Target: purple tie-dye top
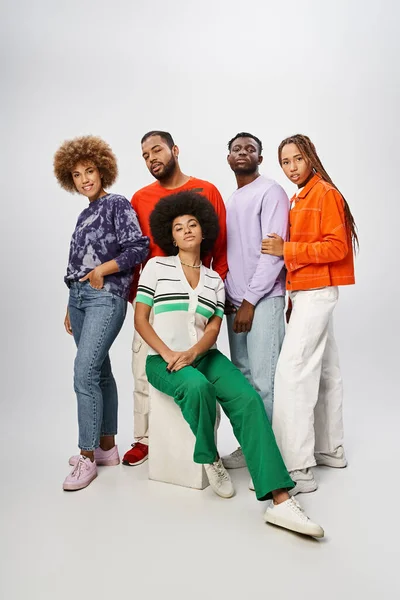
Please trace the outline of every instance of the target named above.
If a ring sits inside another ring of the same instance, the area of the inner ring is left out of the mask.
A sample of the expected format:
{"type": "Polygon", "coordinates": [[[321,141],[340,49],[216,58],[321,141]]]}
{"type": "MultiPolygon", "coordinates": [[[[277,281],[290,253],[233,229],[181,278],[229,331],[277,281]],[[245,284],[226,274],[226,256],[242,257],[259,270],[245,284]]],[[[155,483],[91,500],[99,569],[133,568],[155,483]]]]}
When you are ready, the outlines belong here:
{"type": "Polygon", "coordinates": [[[107,194],[91,203],[79,216],[71,241],[69,259],[65,281],[67,285],[78,280],[99,265],[113,259],[117,261],[120,271],[104,277],[104,289],[127,300],[133,277],[133,270],[136,265],[144,261],[148,254],[149,238],[142,235],[136,214],[130,203],[125,197],[114,194],[107,194]]]}

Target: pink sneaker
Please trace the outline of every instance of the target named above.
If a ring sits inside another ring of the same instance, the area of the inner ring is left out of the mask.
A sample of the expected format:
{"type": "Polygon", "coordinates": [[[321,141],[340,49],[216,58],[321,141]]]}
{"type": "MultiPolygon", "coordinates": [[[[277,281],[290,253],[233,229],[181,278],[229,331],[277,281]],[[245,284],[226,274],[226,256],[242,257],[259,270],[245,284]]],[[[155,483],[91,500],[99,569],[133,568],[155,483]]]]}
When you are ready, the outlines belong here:
{"type": "Polygon", "coordinates": [[[66,491],[73,491],[85,488],[97,477],[97,470],[96,461],[93,462],[87,457],[80,455],[76,464],[71,472],[64,481],[63,488],[66,491]]]}
{"type": "MultiPolygon", "coordinates": [[[[120,459],[117,444],[111,450],[105,451],[99,447],[94,450],[94,458],[97,466],[114,466],[120,464],[120,459]]],[[[73,466],[78,462],[80,455],[75,455],[70,457],[69,462],[70,465],[73,466]]]]}

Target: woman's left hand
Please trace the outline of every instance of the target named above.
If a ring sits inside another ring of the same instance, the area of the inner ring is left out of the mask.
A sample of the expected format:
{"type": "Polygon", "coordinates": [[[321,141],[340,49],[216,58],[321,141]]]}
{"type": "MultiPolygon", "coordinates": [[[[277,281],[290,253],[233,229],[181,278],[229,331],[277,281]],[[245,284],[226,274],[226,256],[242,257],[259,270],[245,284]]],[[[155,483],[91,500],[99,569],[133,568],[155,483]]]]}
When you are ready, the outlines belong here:
{"type": "Polygon", "coordinates": [[[82,278],[78,281],[83,282],[89,279],[90,286],[96,289],[102,289],[104,285],[104,277],[101,273],[100,267],[96,267],[96,268],[88,273],[82,278]]]}
{"type": "Polygon", "coordinates": [[[181,369],[192,364],[197,357],[197,353],[194,349],[190,349],[183,352],[175,352],[172,360],[168,363],[167,368],[168,371],[173,372],[179,371],[181,369]]]}
{"type": "Polygon", "coordinates": [[[284,255],[284,241],[277,233],[272,233],[266,238],[262,240],[262,244],[261,251],[263,254],[267,254],[276,256],[280,257],[284,255]]]}

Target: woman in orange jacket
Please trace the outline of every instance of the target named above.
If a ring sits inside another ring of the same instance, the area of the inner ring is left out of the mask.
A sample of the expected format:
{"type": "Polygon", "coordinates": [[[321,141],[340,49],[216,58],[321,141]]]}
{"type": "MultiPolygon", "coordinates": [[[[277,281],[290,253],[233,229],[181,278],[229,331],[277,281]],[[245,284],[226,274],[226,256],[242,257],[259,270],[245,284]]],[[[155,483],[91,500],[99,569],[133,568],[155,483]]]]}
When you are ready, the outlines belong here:
{"type": "Polygon", "coordinates": [[[342,398],[342,382],[336,345],[333,332],[332,314],[338,299],[338,286],[354,284],[353,249],[358,243],[355,223],[349,207],[325,170],[310,139],[303,135],[295,135],[282,141],[278,150],[279,162],[286,175],[299,188],[291,201],[289,236],[288,243],[273,232],[262,243],[262,253],[284,257],[291,308],[291,314],[276,371],[273,427],[278,444],[291,477],[297,484],[292,493],[315,491],[317,487],[311,467],[318,465],[345,467],[347,463],[343,447],[342,398]]]}

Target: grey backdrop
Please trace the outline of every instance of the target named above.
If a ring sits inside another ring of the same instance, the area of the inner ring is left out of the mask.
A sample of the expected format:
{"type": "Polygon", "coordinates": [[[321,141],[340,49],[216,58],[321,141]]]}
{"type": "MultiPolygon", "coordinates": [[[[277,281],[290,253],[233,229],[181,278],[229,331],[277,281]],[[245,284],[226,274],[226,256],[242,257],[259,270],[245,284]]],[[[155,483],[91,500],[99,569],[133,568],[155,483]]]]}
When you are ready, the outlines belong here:
{"type": "MultiPolygon", "coordinates": [[[[87,205],[84,198],[61,191],[52,174],[52,155],[64,139],[83,134],[98,134],[110,143],[119,160],[120,176],[113,189],[130,198],[134,191],[152,181],[141,158],[139,139],[145,131],[155,128],[170,130],[179,146],[183,172],[213,181],[226,199],[234,188],[234,178],[226,163],[226,141],[238,131],[247,129],[262,138],[265,148],[262,171],[278,180],[290,194],[294,191],[278,166],[276,148],[283,137],[300,131],[312,137],[324,165],[349,202],[359,228],[361,250],[356,262],[357,285],[342,290],[335,321],[345,380],[347,436],[356,449],[359,441],[375,456],[372,470],[365,464],[366,485],[359,492],[373,492],[379,472],[382,462],[398,457],[395,424],[399,422],[398,363],[399,312],[398,307],[398,146],[400,93],[398,20],[400,15],[399,3],[393,0],[301,0],[240,2],[236,0],[108,1],[70,0],[66,2],[16,0],[1,2],[1,131],[2,203],[1,250],[2,390],[0,395],[3,460],[9,461],[11,449],[26,449],[36,465],[49,453],[65,459],[76,446],[75,404],[71,378],[74,346],[62,328],[68,292],[63,283],[70,236],[78,214],[87,205]]],[[[132,417],[130,351],[133,323],[131,309],[112,354],[121,397],[120,424],[120,449],[131,441],[132,417]]],[[[61,486],[65,462],[50,474],[51,485],[61,486]]],[[[24,493],[23,476],[12,469],[6,472],[24,493]]],[[[220,444],[232,447],[233,439],[225,423],[220,444]]],[[[390,483],[390,493],[400,490],[396,475],[390,483]]],[[[221,349],[228,351],[224,333],[221,349]]]]}

